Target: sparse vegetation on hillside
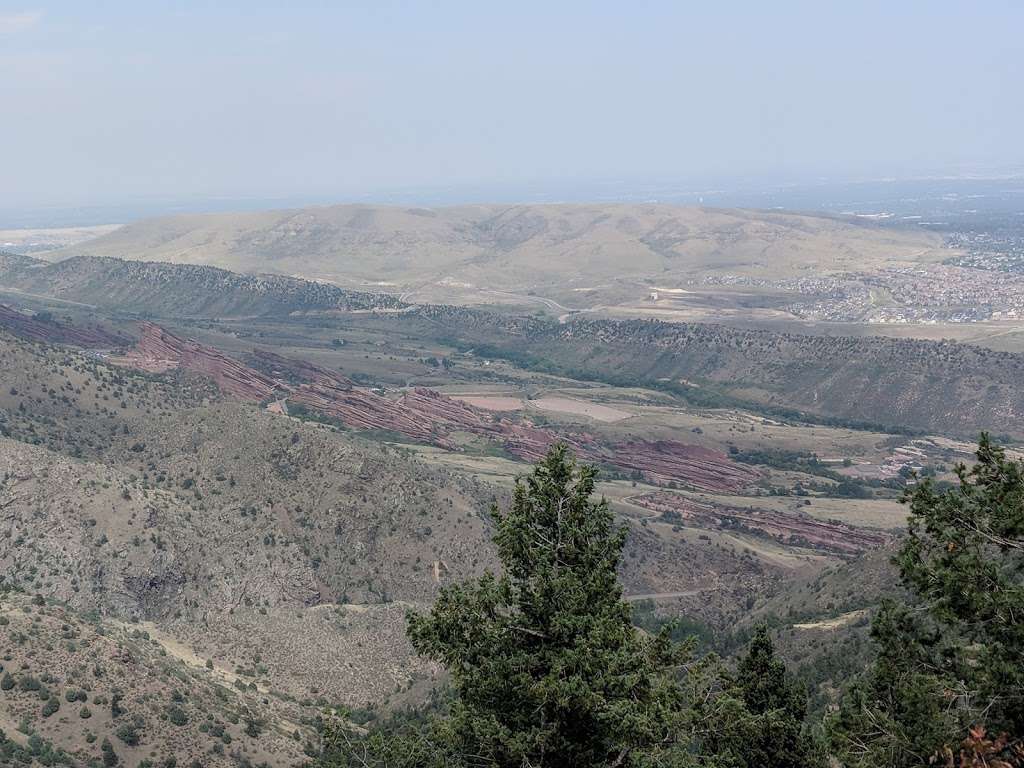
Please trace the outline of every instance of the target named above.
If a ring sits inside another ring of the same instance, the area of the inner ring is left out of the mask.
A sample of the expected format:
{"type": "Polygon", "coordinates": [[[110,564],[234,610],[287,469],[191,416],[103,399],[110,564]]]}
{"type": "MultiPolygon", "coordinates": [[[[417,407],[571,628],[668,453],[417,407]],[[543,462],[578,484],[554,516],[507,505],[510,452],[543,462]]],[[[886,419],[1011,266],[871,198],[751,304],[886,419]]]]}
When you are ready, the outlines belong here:
{"type": "Polygon", "coordinates": [[[505,574],[447,588],[429,615],[410,616],[410,634],[417,648],[444,663],[452,673],[453,698],[446,711],[398,731],[383,727],[359,734],[342,722],[329,723],[323,766],[479,765],[738,766],[744,768],[825,766],[829,756],[847,766],[942,764],[954,768],[1024,765],[1021,666],[1024,644],[1017,618],[1024,608],[1021,568],[1024,467],[982,436],[975,468],[959,467],[960,488],[938,493],[927,480],[908,495],[912,519],[896,563],[909,590],[902,602],[886,602],[871,623],[877,657],[844,691],[838,707],[824,716],[824,738],[818,741],[806,721],[807,693],[775,656],[767,625],[759,625],[733,671],[709,654],[698,664],[676,665],[685,648],[673,645],[668,626],[652,638],[631,628],[614,571],[624,534],[613,527],[605,502],[591,502],[593,470],[568,464],[563,448],[554,448],[515,493],[510,511],[499,516],[495,536],[505,574]]]}
{"type": "Polygon", "coordinates": [[[311,275],[348,284],[387,282],[394,292],[415,291],[417,301],[494,302],[500,293],[523,306],[549,306],[551,301],[590,306],[646,296],[645,284],[670,285],[722,271],[724,261],[732,272],[748,277],[803,277],[808,264],[825,273],[926,262],[944,257],[939,237],[928,232],[866,226],[824,217],[761,211],[723,210],[652,204],[562,205],[482,205],[425,209],[366,205],[346,205],[282,211],[169,217],[132,223],[100,238],[55,252],[54,257],[84,254],[119,257],[145,254],[145,258],[217,266],[240,271],[311,275]],[[822,254],[830,255],[830,263],[822,264],[822,254]]]}
{"type": "MultiPolygon", "coordinates": [[[[81,733],[93,759],[128,764],[159,735],[197,731],[209,740],[210,759],[236,759],[243,745],[274,729],[286,707],[289,746],[317,755],[317,716],[326,708],[345,706],[347,747],[423,750],[422,718],[397,727],[410,738],[392,739],[390,712],[424,701],[443,679],[404,635],[404,612],[427,609],[447,585],[472,580],[497,562],[489,539],[496,522],[483,511],[493,499],[504,503],[522,464],[498,443],[452,427],[443,446],[409,440],[407,434],[352,429],[342,417],[320,419],[315,405],[286,412],[278,397],[242,404],[212,384],[202,366],[156,374],[134,370],[132,356],[28,342],[0,336],[0,562],[7,585],[27,592],[28,608],[44,612],[58,600],[70,616],[96,613],[127,622],[166,653],[244,698],[267,699],[237,719],[209,719],[192,707],[184,685],[141,709],[127,684],[95,695],[84,683],[5,666],[0,688],[26,700],[24,715],[43,736],[32,746],[6,728],[17,749],[66,749],[65,733],[81,733]]],[[[810,766],[819,754],[801,713],[817,722],[873,655],[867,634],[881,596],[904,599],[878,551],[904,521],[895,494],[929,474],[932,492],[940,496],[952,476],[946,468],[970,447],[953,439],[823,425],[838,416],[800,422],[791,410],[764,403],[745,410],[731,383],[698,377],[660,382],[661,366],[698,365],[734,372],[749,364],[764,387],[785,386],[804,369],[762,361],[766,349],[816,354],[805,338],[681,328],[663,350],[657,324],[558,323],[445,307],[421,307],[397,314],[270,315],[253,321],[188,320],[187,328],[237,362],[252,355],[298,390],[309,384],[287,366],[333,383],[342,402],[367,385],[382,413],[425,380],[456,397],[434,403],[449,409],[469,400],[508,411],[471,411],[483,426],[514,425],[524,436],[568,435],[586,445],[633,446],[621,460],[657,461],[670,446],[691,454],[701,472],[725,462],[748,480],[747,485],[707,490],[617,467],[599,486],[625,536],[615,573],[635,601],[626,620],[675,641],[699,633],[699,653],[718,651],[726,661],[703,660],[684,677],[667,676],[682,698],[671,716],[671,742],[655,746],[683,762],[701,751],[755,764],[778,745],[810,766]],[[807,685],[803,705],[761,711],[745,700],[735,662],[753,640],[767,672],[787,661],[786,691],[807,685]],[[694,702],[700,697],[721,720],[717,735],[701,729],[694,702]],[[558,362],[547,374],[532,369],[531,345],[558,362]],[[687,351],[711,340],[720,345],[715,360],[687,351]],[[637,357],[652,363],[630,378],[615,366],[633,365],[637,357]],[[754,627],[767,623],[771,654],[754,627]],[[596,351],[594,336],[614,353],[596,351]]],[[[33,319],[47,328],[105,322],[122,334],[138,333],[135,323],[88,311],[41,310],[33,319]]],[[[966,357],[953,345],[914,348],[933,367],[1002,365],[1002,358],[966,357]]],[[[967,737],[978,750],[1012,748],[996,730],[969,737],[965,719],[934,742],[944,749],[967,737]]],[[[856,343],[835,363],[840,374],[852,364],[856,343]]],[[[49,632],[51,647],[82,643],[49,632]]],[[[442,692],[437,716],[455,713],[442,692]]]]}
{"type": "Polygon", "coordinates": [[[130,261],[114,258],[79,256],[51,264],[33,260],[13,259],[0,260],[0,282],[4,287],[150,316],[213,317],[285,314],[293,311],[395,309],[404,305],[398,299],[386,294],[341,289],[334,285],[271,274],[252,275],[235,273],[209,266],[130,261]]]}

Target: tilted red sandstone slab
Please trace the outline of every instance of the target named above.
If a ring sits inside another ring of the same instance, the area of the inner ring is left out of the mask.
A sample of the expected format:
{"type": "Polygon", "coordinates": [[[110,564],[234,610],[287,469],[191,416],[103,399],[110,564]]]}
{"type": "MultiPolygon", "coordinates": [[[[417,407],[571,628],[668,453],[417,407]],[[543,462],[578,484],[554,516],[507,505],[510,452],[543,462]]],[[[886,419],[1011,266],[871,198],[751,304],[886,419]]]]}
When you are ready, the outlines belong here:
{"type": "Polygon", "coordinates": [[[708,526],[720,529],[748,531],[768,536],[783,543],[801,545],[848,555],[854,555],[883,546],[892,538],[883,532],[857,528],[837,522],[820,520],[796,513],[786,513],[768,509],[728,507],[694,500],[683,495],[666,492],[654,492],[630,499],[636,504],[668,516],[667,520],[678,518],[680,522],[708,526]]]}
{"type": "Polygon", "coordinates": [[[566,442],[582,460],[614,465],[619,468],[638,471],[649,481],[660,484],[674,482],[706,490],[737,490],[759,478],[757,470],[734,463],[724,453],[669,440],[653,441],[635,440],[604,446],[595,435],[583,431],[561,432],[503,418],[430,389],[417,387],[394,399],[355,386],[347,377],[306,361],[289,358],[263,350],[254,350],[253,359],[260,371],[197,342],[181,338],[153,324],[144,323],[142,337],[129,362],[148,369],[168,361],[183,368],[209,376],[228,394],[257,401],[276,395],[359,429],[389,431],[417,441],[452,450],[457,448],[451,434],[460,431],[500,442],[511,454],[529,462],[541,458],[554,442],[566,442]]]}
{"type": "Polygon", "coordinates": [[[0,304],[0,327],[5,328],[17,336],[28,340],[54,344],[66,344],[88,348],[118,348],[127,346],[132,342],[126,337],[97,328],[83,328],[68,325],[51,320],[45,320],[23,313],[8,306],[0,304]]]}

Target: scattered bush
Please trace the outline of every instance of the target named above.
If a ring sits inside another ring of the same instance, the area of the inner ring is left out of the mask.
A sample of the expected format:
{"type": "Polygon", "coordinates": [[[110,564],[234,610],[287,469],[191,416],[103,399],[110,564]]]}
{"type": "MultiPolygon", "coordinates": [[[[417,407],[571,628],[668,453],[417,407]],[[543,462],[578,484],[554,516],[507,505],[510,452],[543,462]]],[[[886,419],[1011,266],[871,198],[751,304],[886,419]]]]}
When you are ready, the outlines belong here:
{"type": "Polygon", "coordinates": [[[177,726],[184,726],[189,722],[189,718],[182,708],[175,706],[170,706],[167,711],[168,720],[173,724],[177,726]]]}

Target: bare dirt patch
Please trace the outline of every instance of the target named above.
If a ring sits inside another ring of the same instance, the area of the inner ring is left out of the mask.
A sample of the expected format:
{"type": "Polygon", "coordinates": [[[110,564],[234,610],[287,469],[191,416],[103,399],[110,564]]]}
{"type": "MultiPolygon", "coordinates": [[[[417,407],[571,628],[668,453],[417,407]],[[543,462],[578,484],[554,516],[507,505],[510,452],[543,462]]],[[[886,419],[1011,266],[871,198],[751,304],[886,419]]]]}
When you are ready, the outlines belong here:
{"type": "Polygon", "coordinates": [[[589,402],[562,397],[545,397],[530,401],[531,405],[541,410],[584,416],[605,423],[612,423],[633,417],[632,413],[598,403],[589,402]]]}
{"type": "Polygon", "coordinates": [[[474,407],[489,411],[502,412],[510,412],[522,410],[525,406],[523,399],[512,396],[480,396],[452,395],[453,399],[458,400],[474,407]]]}
{"type": "Polygon", "coordinates": [[[794,628],[805,630],[834,630],[850,624],[867,615],[868,611],[863,609],[842,614],[834,618],[815,622],[793,624],[794,628]]]}

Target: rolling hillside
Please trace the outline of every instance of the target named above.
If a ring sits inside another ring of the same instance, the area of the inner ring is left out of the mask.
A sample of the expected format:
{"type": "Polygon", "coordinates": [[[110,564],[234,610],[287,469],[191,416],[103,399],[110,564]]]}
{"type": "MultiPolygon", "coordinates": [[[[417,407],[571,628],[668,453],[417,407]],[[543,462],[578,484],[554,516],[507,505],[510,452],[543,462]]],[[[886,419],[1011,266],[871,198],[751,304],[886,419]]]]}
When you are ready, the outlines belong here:
{"type": "Polygon", "coordinates": [[[418,301],[493,302],[511,292],[525,302],[534,294],[578,307],[643,294],[646,286],[678,282],[696,276],[730,274],[773,279],[827,274],[942,258],[939,238],[922,232],[904,232],[821,217],[765,212],[651,205],[574,205],[470,206],[432,209],[350,205],[273,212],[177,216],[136,222],[102,237],[48,254],[54,260],[82,254],[219,266],[243,272],[267,272],[310,277],[353,286],[371,285],[414,295],[418,301]]]}
{"type": "MultiPolygon", "coordinates": [[[[183,370],[157,375],[108,364],[93,353],[20,340],[0,331],[0,567],[4,588],[54,602],[75,615],[97,614],[120,622],[139,622],[185,657],[240,675],[245,687],[275,693],[280,703],[308,702],[305,712],[333,703],[380,703],[435,671],[414,655],[403,634],[406,609],[429,605],[442,585],[494,566],[486,509],[506,491],[462,471],[424,463],[407,450],[312,421],[304,422],[232,399],[203,377],[183,370]]],[[[627,548],[622,576],[635,592],[676,591],[700,578],[705,586],[728,574],[732,588],[750,590],[777,572],[703,540],[689,541],[666,526],[637,526],[627,548]]],[[[736,599],[723,590],[719,605],[736,599]]]]}

